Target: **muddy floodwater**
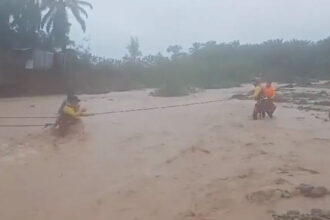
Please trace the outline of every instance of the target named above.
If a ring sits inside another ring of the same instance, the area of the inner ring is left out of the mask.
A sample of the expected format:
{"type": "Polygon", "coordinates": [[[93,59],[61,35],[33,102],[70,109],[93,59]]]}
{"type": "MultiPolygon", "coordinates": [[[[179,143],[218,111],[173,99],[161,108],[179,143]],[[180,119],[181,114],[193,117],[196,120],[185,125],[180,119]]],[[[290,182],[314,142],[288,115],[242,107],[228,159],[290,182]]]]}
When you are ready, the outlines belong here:
{"type": "MultiPolygon", "coordinates": [[[[101,95],[81,95],[82,105],[90,112],[102,112],[180,104],[218,99],[224,99],[224,101],[191,106],[95,116],[83,119],[83,126],[63,138],[53,136],[49,130],[41,127],[25,128],[0,128],[0,220],[103,220],[115,219],[124,220],[208,220],[215,219],[238,220],[273,219],[273,213],[286,213],[289,209],[308,213],[312,208],[326,209],[330,207],[330,196],[328,192],[315,197],[305,194],[299,190],[300,184],[308,184],[312,186],[330,188],[330,124],[325,106],[319,111],[313,109],[299,108],[299,103],[278,102],[274,119],[255,121],[251,119],[254,101],[246,100],[228,99],[233,95],[248,92],[253,87],[245,86],[239,88],[203,91],[184,97],[167,98],[150,96],[150,90],[112,93],[101,95]]],[[[0,116],[50,116],[55,115],[64,97],[59,96],[0,99],[0,116]]],[[[54,121],[51,119],[0,119],[0,124],[42,124],[54,121]]],[[[329,90],[316,88],[316,93],[323,91],[322,102],[330,94],[329,90]]]]}

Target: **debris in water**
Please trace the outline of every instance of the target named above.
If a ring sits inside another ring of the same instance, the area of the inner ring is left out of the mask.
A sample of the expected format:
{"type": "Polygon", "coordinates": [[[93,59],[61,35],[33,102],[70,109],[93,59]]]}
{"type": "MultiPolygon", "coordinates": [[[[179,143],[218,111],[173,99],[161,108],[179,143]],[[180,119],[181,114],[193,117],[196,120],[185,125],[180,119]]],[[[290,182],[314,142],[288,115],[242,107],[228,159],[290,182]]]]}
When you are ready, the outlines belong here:
{"type": "Polygon", "coordinates": [[[330,219],[330,210],[314,209],[313,208],[310,212],[310,213],[303,214],[296,210],[291,210],[289,211],[285,214],[280,215],[276,214],[273,214],[272,216],[274,220],[325,220],[330,219]]]}
{"type": "Polygon", "coordinates": [[[323,197],[328,194],[328,190],[327,188],[322,186],[316,187],[313,186],[308,184],[302,184],[297,187],[297,188],[300,193],[306,197],[317,198],[323,197]]]}

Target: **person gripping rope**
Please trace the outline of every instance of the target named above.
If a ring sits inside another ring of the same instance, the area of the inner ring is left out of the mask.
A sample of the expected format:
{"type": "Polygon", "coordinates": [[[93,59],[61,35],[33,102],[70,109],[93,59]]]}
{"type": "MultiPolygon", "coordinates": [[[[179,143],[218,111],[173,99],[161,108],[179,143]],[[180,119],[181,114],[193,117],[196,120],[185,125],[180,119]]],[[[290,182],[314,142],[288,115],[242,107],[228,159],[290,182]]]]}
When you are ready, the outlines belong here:
{"type": "Polygon", "coordinates": [[[263,118],[265,117],[265,113],[263,109],[262,100],[263,102],[264,96],[263,87],[262,87],[260,79],[258,79],[256,78],[253,82],[253,84],[255,87],[253,94],[253,95],[249,97],[252,98],[258,102],[255,105],[254,111],[253,114],[253,119],[256,120],[259,118],[263,118]]]}
{"type": "Polygon", "coordinates": [[[262,104],[263,106],[264,111],[265,111],[271,119],[273,116],[273,114],[276,109],[276,107],[274,103],[274,99],[276,94],[276,90],[275,89],[273,86],[271,81],[267,81],[266,85],[263,89],[264,96],[265,98],[262,104]]]}
{"type": "Polygon", "coordinates": [[[69,100],[73,99],[74,95],[73,93],[69,92],[67,95],[66,99],[63,101],[59,109],[58,108],[58,113],[59,115],[63,113],[63,108],[65,107],[69,100]]]}
{"type": "Polygon", "coordinates": [[[82,109],[79,104],[80,103],[80,99],[76,96],[74,95],[70,95],[65,102],[66,103],[62,103],[61,107],[59,110],[59,115],[56,121],[56,123],[54,127],[58,127],[62,136],[63,136],[67,133],[68,129],[71,125],[75,124],[80,121],[80,118],[86,116],[91,116],[94,114],[87,114],[85,109],[82,109]]]}
{"type": "Polygon", "coordinates": [[[269,99],[273,100],[275,97],[275,88],[273,86],[271,81],[267,81],[266,84],[266,86],[264,88],[264,94],[267,99],[269,99]]]}

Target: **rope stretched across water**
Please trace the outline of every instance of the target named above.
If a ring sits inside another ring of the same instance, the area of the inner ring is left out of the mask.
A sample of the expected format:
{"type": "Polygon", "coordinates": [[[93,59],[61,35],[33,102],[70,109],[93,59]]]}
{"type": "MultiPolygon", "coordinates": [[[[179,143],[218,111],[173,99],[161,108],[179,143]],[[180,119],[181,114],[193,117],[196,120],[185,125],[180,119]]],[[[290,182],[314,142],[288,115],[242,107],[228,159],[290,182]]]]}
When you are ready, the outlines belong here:
{"type": "Polygon", "coordinates": [[[10,125],[0,125],[0,128],[17,128],[32,127],[43,127],[45,128],[49,126],[53,125],[55,124],[50,123],[48,124],[26,124],[22,125],[24,124],[10,125]]]}
{"type": "MultiPolygon", "coordinates": [[[[183,104],[171,105],[156,107],[141,108],[113,111],[94,113],[92,113],[91,116],[103,115],[112,114],[127,113],[131,112],[146,111],[164,109],[183,107],[189,106],[206,104],[226,101],[228,99],[217,99],[215,100],[210,100],[206,101],[189,103],[183,104]]],[[[57,117],[55,116],[0,116],[0,119],[54,119],[57,117]]],[[[46,123],[48,124],[31,124],[5,125],[1,125],[0,123],[0,127],[5,128],[29,127],[47,127],[54,124],[50,123],[46,123]]]]}
{"type": "Polygon", "coordinates": [[[58,117],[55,116],[0,116],[0,119],[54,119],[58,117]]]}
{"type": "Polygon", "coordinates": [[[190,103],[173,105],[163,106],[157,107],[141,108],[124,110],[114,111],[105,112],[95,113],[92,115],[101,115],[112,114],[125,113],[141,111],[147,111],[154,110],[165,109],[181,107],[197,105],[212,103],[226,101],[226,99],[218,99],[216,100],[211,100],[207,101],[190,103]]]}

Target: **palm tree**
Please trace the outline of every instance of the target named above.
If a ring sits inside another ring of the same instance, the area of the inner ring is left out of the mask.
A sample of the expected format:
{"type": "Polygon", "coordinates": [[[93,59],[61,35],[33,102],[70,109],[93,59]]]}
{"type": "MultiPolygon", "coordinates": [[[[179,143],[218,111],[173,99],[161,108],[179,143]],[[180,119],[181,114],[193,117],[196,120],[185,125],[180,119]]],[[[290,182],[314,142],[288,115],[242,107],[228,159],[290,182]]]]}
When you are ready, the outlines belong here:
{"type": "Polygon", "coordinates": [[[170,53],[172,53],[172,59],[177,58],[183,54],[181,51],[182,51],[182,47],[179,45],[171,45],[167,48],[167,52],[170,53]]]}
{"type": "Polygon", "coordinates": [[[197,53],[203,46],[203,44],[198,42],[197,42],[193,43],[193,44],[191,48],[189,48],[190,53],[193,54],[197,53]]]}
{"type": "Polygon", "coordinates": [[[48,9],[47,13],[43,17],[41,24],[41,27],[46,29],[47,32],[50,33],[52,39],[55,46],[60,46],[64,51],[66,47],[70,42],[69,37],[70,27],[71,25],[69,21],[68,14],[69,9],[73,15],[80,25],[83,31],[85,32],[86,28],[85,22],[82,16],[88,17],[88,14],[84,7],[88,7],[91,9],[94,7],[89,2],[81,0],[43,0],[43,8],[48,9]]]}
{"type": "Polygon", "coordinates": [[[15,0],[0,0],[0,49],[8,49],[12,47],[14,43],[15,33],[15,32],[12,27],[12,19],[14,16],[14,18],[19,14],[19,10],[17,9],[21,6],[21,1],[15,0]]]}
{"type": "Polygon", "coordinates": [[[137,59],[142,55],[142,52],[140,50],[140,46],[138,38],[131,37],[130,43],[127,47],[128,53],[129,51],[129,60],[130,60],[134,63],[136,63],[137,59]]]}
{"type": "Polygon", "coordinates": [[[40,6],[40,0],[21,0],[19,5],[17,5],[16,9],[19,13],[14,14],[11,25],[13,29],[17,32],[19,39],[20,44],[17,46],[30,47],[34,47],[39,44],[39,35],[41,20],[41,14],[42,14],[40,6]]]}

